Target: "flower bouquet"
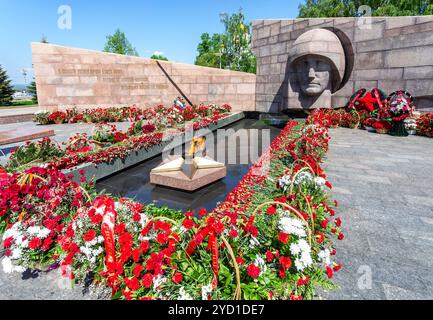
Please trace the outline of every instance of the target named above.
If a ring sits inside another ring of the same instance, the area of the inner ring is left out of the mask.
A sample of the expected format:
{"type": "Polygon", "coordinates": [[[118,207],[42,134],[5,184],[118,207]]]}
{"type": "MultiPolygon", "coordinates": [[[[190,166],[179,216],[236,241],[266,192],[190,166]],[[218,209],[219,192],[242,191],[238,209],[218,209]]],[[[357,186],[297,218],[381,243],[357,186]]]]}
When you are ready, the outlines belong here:
{"type": "Polygon", "coordinates": [[[405,127],[409,135],[416,135],[417,131],[417,120],[413,118],[407,118],[405,121],[405,127]]]}
{"type": "Polygon", "coordinates": [[[70,137],[68,141],[63,143],[66,147],[65,151],[69,154],[74,154],[82,152],[88,152],[92,150],[92,147],[89,142],[90,142],[88,138],[87,133],[78,133],[70,137]]]}
{"type": "Polygon", "coordinates": [[[360,117],[359,113],[354,109],[353,109],[346,113],[346,121],[348,124],[349,128],[353,129],[357,129],[359,127],[361,118],[360,117]]]}
{"type": "Polygon", "coordinates": [[[425,113],[418,118],[416,123],[417,127],[417,130],[418,134],[423,135],[430,137],[433,137],[433,113],[425,113]]]}
{"type": "Polygon", "coordinates": [[[48,119],[56,124],[60,124],[64,123],[67,117],[67,114],[65,112],[57,111],[49,115],[48,119]]]}
{"type": "Polygon", "coordinates": [[[384,120],[378,120],[373,124],[373,128],[375,129],[377,133],[382,134],[388,134],[392,126],[391,122],[384,120]]]}
{"type": "Polygon", "coordinates": [[[42,110],[35,112],[34,119],[35,122],[39,122],[42,125],[46,125],[50,123],[51,121],[49,118],[51,112],[47,110],[42,110]]]}
{"type": "Polygon", "coordinates": [[[98,123],[93,127],[92,132],[92,138],[91,142],[98,148],[104,147],[114,142],[115,142],[115,138],[117,130],[115,125],[104,123],[98,123]]]}

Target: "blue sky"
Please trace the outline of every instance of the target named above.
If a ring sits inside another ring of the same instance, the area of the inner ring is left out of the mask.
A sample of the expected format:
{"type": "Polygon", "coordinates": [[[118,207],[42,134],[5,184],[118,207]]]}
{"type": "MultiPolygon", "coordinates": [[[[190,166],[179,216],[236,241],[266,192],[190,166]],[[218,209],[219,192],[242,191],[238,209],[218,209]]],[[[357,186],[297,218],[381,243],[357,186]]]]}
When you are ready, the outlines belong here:
{"type": "Polygon", "coordinates": [[[193,63],[196,55],[196,48],[202,32],[212,33],[224,31],[219,19],[219,13],[223,12],[234,13],[242,6],[248,22],[255,19],[286,18],[293,18],[297,16],[298,6],[303,0],[187,0],[182,1],[170,0],[161,1],[155,0],[120,0],[0,0],[0,63],[7,71],[14,83],[22,84],[24,80],[19,71],[22,68],[31,68],[31,57],[30,42],[39,41],[44,34],[50,43],[102,51],[107,35],[120,28],[143,57],[148,57],[156,51],[163,52],[170,60],[187,63],[193,63]],[[72,10],[72,30],[60,30],[56,24],[60,16],[57,12],[60,5],[69,5],[72,10]]]}

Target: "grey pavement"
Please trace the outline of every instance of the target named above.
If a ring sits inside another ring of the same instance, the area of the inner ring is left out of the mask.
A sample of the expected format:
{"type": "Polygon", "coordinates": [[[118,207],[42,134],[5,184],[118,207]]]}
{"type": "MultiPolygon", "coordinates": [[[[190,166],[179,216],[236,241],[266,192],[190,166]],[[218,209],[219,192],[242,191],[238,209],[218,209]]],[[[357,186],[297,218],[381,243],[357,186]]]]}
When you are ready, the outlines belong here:
{"type": "Polygon", "coordinates": [[[341,128],[330,130],[331,138],[330,149],[324,166],[330,180],[334,187],[334,198],[339,200],[340,206],[337,212],[342,217],[345,239],[337,243],[337,260],[343,264],[343,269],[336,274],[334,280],[342,289],[332,292],[325,292],[320,295],[326,299],[433,299],[433,183],[433,139],[419,136],[399,137],[370,133],[366,131],[341,128]]]}

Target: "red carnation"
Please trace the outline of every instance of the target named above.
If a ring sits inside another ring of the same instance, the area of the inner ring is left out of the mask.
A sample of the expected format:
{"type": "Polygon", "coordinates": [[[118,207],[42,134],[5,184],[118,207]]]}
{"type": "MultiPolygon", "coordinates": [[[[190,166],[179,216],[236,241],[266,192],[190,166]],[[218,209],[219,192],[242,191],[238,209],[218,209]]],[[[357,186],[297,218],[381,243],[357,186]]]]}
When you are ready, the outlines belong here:
{"type": "Polygon", "coordinates": [[[281,256],[279,260],[280,262],[280,263],[284,269],[290,269],[292,265],[292,262],[290,258],[288,257],[281,256]]]}
{"type": "Polygon", "coordinates": [[[133,269],[133,274],[138,278],[143,270],[143,268],[141,264],[136,264],[134,268],[133,269]]]}
{"type": "Polygon", "coordinates": [[[321,227],[324,229],[326,229],[328,225],[329,221],[326,219],[322,221],[321,222],[321,227]]]}
{"type": "Polygon", "coordinates": [[[255,279],[259,277],[261,271],[260,267],[259,267],[254,264],[252,264],[247,267],[247,272],[249,276],[255,279]]]}
{"type": "Polygon", "coordinates": [[[276,208],[273,206],[269,207],[268,206],[267,213],[268,215],[272,215],[276,213],[276,208]]]}
{"type": "Polygon", "coordinates": [[[303,276],[298,280],[297,284],[298,286],[307,285],[309,281],[309,277],[305,275],[303,276]]]}
{"type": "Polygon", "coordinates": [[[304,298],[300,295],[291,294],[290,296],[290,300],[299,301],[297,300],[301,300],[304,298]]]}
{"type": "Polygon", "coordinates": [[[134,213],[133,216],[133,221],[135,222],[139,222],[141,219],[141,215],[138,213],[134,213]]]}
{"type": "Polygon", "coordinates": [[[42,250],[45,251],[49,250],[53,242],[53,239],[51,238],[46,238],[43,242],[42,246],[42,250]]]}
{"type": "Polygon", "coordinates": [[[33,250],[38,249],[42,244],[42,240],[39,238],[34,238],[29,242],[28,247],[33,250]]]}
{"type": "Polygon", "coordinates": [[[207,212],[206,208],[202,208],[204,209],[200,209],[198,212],[201,217],[205,216],[207,213],[207,212]]]}
{"type": "Polygon", "coordinates": [[[185,219],[182,224],[184,228],[188,230],[192,228],[193,228],[194,224],[193,220],[191,219],[185,219]]]}
{"type": "Polygon", "coordinates": [[[338,238],[338,240],[343,240],[344,239],[344,235],[341,231],[341,233],[339,233],[338,238]]]}
{"type": "Polygon", "coordinates": [[[13,242],[13,237],[8,237],[10,238],[5,239],[3,244],[4,248],[10,248],[12,246],[13,242]]]}
{"type": "Polygon", "coordinates": [[[329,279],[332,279],[333,275],[333,269],[328,266],[326,268],[327,275],[329,279]]]}
{"type": "Polygon", "coordinates": [[[132,257],[135,262],[138,262],[140,260],[141,256],[141,251],[138,247],[136,250],[135,248],[132,252],[132,257]]]}
{"type": "Polygon", "coordinates": [[[140,248],[143,253],[145,253],[150,249],[150,245],[148,241],[144,241],[140,243],[140,248]]]}
{"type": "Polygon", "coordinates": [[[334,266],[333,269],[334,272],[338,272],[342,267],[342,265],[340,264],[338,264],[334,266]]]}
{"type": "Polygon", "coordinates": [[[289,235],[285,233],[281,232],[279,232],[278,236],[279,242],[280,240],[283,244],[287,244],[289,239],[289,235]]]}
{"type": "Polygon", "coordinates": [[[274,257],[271,251],[268,250],[266,253],[267,262],[269,263],[273,261],[272,260],[274,259],[274,257]]]}
{"type": "Polygon", "coordinates": [[[98,214],[94,215],[91,219],[92,223],[95,224],[99,224],[101,223],[103,219],[102,215],[98,214]]]}
{"type": "Polygon", "coordinates": [[[122,223],[120,224],[116,226],[115,226],[114,230],[117,235],[121,235],[126,232],[126,227],[124,223],[122,223]]]}
{"type": "Polygon", "coordinates": [[[183,281],[183,277],[181,273],[179,272],[175,272],[175,273],[172,278],[173,283],[178,284],[183,281]]]}
{"type": "Polygon", "coordinates": [[[94,229],[87,231],[84,235],[83,237],[86,242],[90,242],[91,241],[96,237],[96,233],[94,229]]]}
{"type": "Polygon", "coordinates": [[[339,216],[336,220],[335,218],[335,224],[337,227],[341,227],[341,219],[339,216]]]}
{"type": "Polygon", "coordinates": [[[125,285],[132,291],[136,291],[140,289],[141,286],[139,280],[135,277],[130,278],[132,279],[125,278],[124,281],[125,285]]]}
{"type": "Polygon", "coordinates": [[[238,257],[237,256],[236,261],[239,265],[244,265],[245,263],[242,257],[238,257]]]}
{"type": "Polygon", "coordinates": [[[147,273],[147,275],[146,273],[142,279],[142,285],[146,288],[150,288],[153,282],[153,275],[151,273],[147,273]]]}
{"type": "Polygon", "coordinates": [[[234,238],[238,237],[239,234],[237,230],[233,229],[229,232],[229,236],[232,238],[234,238]]]}
{"type": "Polygon", "coordinates": [[[322,243],[325,239],[325,238],[324,234],[320,232],[316,232],[316,239],[318,243],[322,243]]]}

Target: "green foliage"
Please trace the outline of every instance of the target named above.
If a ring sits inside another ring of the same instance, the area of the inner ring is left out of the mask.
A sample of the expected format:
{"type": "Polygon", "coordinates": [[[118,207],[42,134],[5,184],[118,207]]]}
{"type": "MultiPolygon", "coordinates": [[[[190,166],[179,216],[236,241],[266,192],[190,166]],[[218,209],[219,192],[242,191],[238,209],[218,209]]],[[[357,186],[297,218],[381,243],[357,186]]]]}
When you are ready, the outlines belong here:
{"type": "Polygon", "coordinates": [[[153,54],[150,58],[150,59],[159,60],[165,61],[169,61],[167,57],[163,56],[164,55],[153,54]]]}
{"type": "Polygon", "coordinates": [[[0,66],[0,105],[11,105],[12,103],[12,96],[14,92],[13,88],[11,84],[11,81],[8,76],[5,70],[4,71],[1,65],[0,66]]]}
{"type": "Polygon", "coordinates": [[[220,19],[225,28],[225,32],[221,34],[216,33],[211,36],[207,33],[201,34],[201,41],[197,48],[198,54],[195,63],[197,65],[213,67],[217,67],[225,69],[255,73],[256,71],[256,59],[251,50],[251,31],[252,29],[251,24],[245,24],[245,17],[241,8],[238,13],[230,14],[224,13],[220,14],[220,19]]]}
{"type": "Polygon", "coordinates": [[[107,36],[107,40],[104,49],[105,52],[109,52],[119,54],[134,56],[138,56],[138,53],[126,37],[124,33],[117,29],[115,33],[112,35],[107,36]]]}
{"type": "Polygon", "coordinates": [[[341,17],[349,17],[358,16],[358,7],[365,5],[371,7],[373,16],[404,16],[427,15],[433,14],[433,5],[430,0],[306,0],[305,3],[299,6],[299,18],[341,17]]]}
{"type": "Polygon", "coordinates": [[[32,94],[33,95],[32,102],[32,103],[37,104],[38,102],[37,94],[37,90],[35,81],[32,81],[28,87],[27,88],[28,92],[32,94]]]}

